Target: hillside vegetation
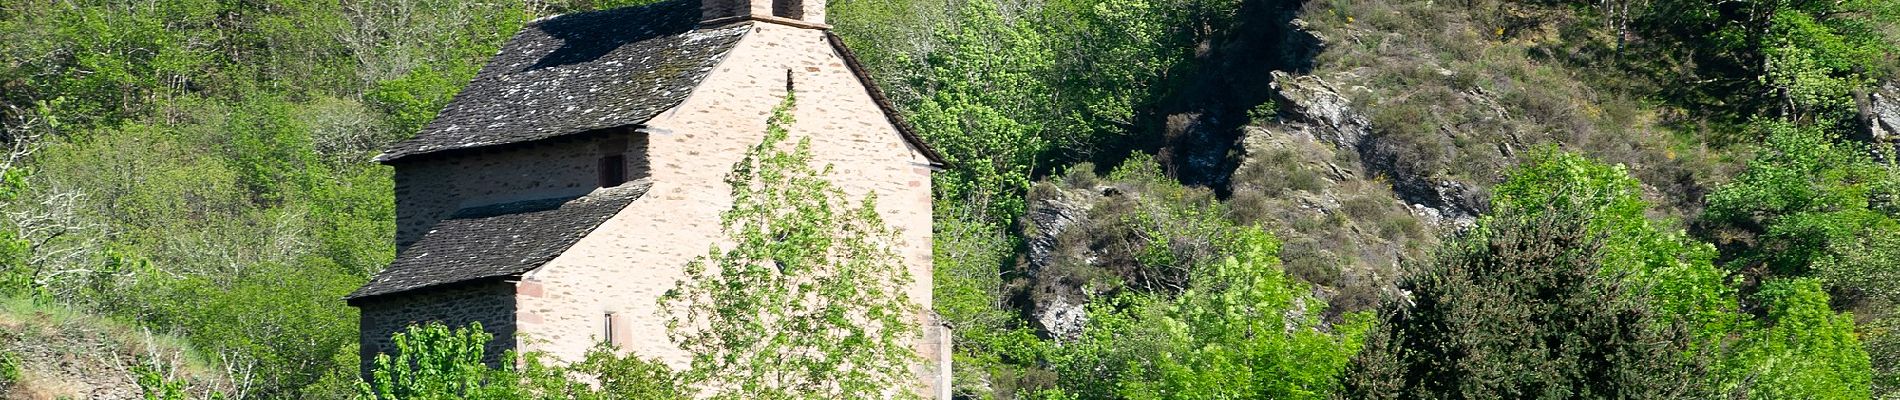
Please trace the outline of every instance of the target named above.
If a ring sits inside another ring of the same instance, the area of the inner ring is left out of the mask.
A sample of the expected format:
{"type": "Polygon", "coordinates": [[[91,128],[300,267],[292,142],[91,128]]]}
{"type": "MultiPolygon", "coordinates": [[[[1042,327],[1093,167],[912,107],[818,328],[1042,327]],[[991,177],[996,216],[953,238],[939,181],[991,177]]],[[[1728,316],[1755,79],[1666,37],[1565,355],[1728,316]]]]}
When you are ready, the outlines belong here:
{"type": "MultiPolygon", "coordinates": [[[[827,17],[923,136],[953,165],[935,176],[935,269],[935,309],[954,326],[955,392],[960,398],[1900,398],[1900,169],[1894,147],[1900,114],[1900,1],[1134,0],[831,0],[827,17]]],[[[444,355],[396,360],[369,383],[357,377],[356,314],[340,300],[394,257],[391,169],[368,161],[384,146],[417,133],[512,32],[538,16],[643,4],[643,0],[452,1],[448,0],[0,0],[0,263],[0,396],[180,398],[668,398],[711,377],[601,352],[575,367],[481,367],[480,334],[434,326],[410,331],[403,341],[444,355]]],[[[739,353],[708,332],[698,351],[739,353]]]]}

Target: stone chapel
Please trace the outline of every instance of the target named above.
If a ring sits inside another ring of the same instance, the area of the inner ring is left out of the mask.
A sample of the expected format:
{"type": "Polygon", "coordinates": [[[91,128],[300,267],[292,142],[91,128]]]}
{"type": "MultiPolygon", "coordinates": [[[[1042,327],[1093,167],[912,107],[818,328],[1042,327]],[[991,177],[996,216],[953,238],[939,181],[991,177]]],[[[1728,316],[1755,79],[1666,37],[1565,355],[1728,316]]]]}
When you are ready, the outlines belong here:
{"type": "Polygon", "coordinates": [[[556,16],[533,21],[507,43],[417,137],[390,146],[376,160],[394,168],[398,254],[392,264],[345,300],[360,310],[361,353],[366,364],[377,354],[395,352],[389,337],[413,324],[439,320],[454,327],[478,321],[496,337],[487,354],[509,350],[536,351],[573,361],[598,342],[609,341],[628,351],[681,364],[688,357],[668,340],[656,300],[681,277],[684,265],[722,238],[720,215],[732,203],[724,176],[764,134],[769,113],[790,90],[798,96],[792,135],[810,137],[816,162],[834,164],[833,179],[853,197],[876,192],[885,221],[901,232],[902,253],[915,282],[907,294],[919,308],[920,392],[947,399],[949,372],[948,329],[931,314],[931,172],[943,166],[942,158],[920,141],[825,22],[824,0],[669,0],[645,6],[556,16]]]}

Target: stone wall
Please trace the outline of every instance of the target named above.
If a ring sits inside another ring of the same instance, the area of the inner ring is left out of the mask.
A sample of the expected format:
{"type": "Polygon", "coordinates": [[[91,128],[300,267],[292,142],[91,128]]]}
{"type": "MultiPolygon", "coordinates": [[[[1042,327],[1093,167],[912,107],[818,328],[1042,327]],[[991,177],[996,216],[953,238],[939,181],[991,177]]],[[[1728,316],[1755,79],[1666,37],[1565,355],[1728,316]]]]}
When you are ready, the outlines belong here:
{"type": "Polygon", "coordinates": [[[461,208],[515,201],[583,195],[599,186],[598,172],[600,159],[609,154],[624,154],[628,163],[628,181],[646,177],[648,168],[643,152],[647,142],[645,136],[622,131],[584,135],[571,139],[559,139],[499,149],[398,162],[395,166],[395,192],[397,211],[397,245],[403,247],[415,242],[437,222],[461,208]]]}
{"type": "Polygon", "coordinates": [[[487,345],[484,362],[495,364],[503,352],[515,348],[516,325],[514,316],[516,309],[516,286],[510,282],[494,281],[469,285],[426,289],[396,295],[365,299],[357,304],[361,312],[359,324],[361,358],[366,377],[376,354],[397,352],[390,337],[405,330],[408,326],[431,322],[441,322],[451,327],[461,327],[473,322],[480,322],[485,330],[496,338],[487,345]]]}
{"type": "MultiPolygon", "coordinates": [[[[931,308],[931,203],[929,162],[902,139],[819,30],[756,22],[752,31],[682,104],[648,122],[653,185],[648,193],[561,256],[523,277],[522,288],[535,287],[538,295],[520,297],[520,329],[528,341],[546,341],[524,347],[575,361],[604,334],[604,315],[613,314],[625,320],[627,341],[621,348],[683,366],[689,356],[667,340],[664,321],[655,300],[681,278],[682,267],[721,237],[719,215],[730,206],[729,189],[723,178],[744,152],[762,138],[769,112],[784,97],[788,76],[799,97],[792,134],[810,137],[817,161],[834,164],[833,179],[855,197],[875,192],[886,221],[901,231],[902,253],[915,283],[906,293],[923,311],[931,308]]],[[[925,365],[919,392],[944,393],[939,377],[948,365],[925,365]]],[[[925,360],[947,360],[940,330],[933,341],[919,340],[916,346],[925,360]]],[[[917,319],[927,330],[942,329],[926,310],[917,319]]]]}

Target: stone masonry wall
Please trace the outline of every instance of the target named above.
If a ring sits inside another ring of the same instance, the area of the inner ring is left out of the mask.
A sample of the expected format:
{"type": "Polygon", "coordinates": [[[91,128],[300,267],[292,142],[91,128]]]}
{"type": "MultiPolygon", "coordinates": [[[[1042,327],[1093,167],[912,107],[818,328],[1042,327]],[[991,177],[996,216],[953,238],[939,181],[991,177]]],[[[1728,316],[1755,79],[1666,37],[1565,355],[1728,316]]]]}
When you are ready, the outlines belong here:
{"type": "Polygon", "coordinates": [[[640,152],[645,146],[646,136],[621,132],[578,139],[556,140],[527,146],[399,163],[395,167],[395,195],[397,203],[397,245],[403,247],[415,242],[437,222],[461,208],[515,201],[583,195],[598,187],[599,160],[607,154],[624,154],[628,162],[628,181],[644,177],[648,168],[640,152]]]}
{"type": "Polygon", "coordinates": [[[473,322],[480,322],[484,329],[496,337],[487,346],[484,361],[492,364],[498,361],[500,353],[515,348],[516,325],[513,317],[516,305],[514,284],[500,281],[475,285],[408,292],[400,295],[365,299],[359,306],[361,311],[360,326],[360,353],[366,377],[376,355],[380,353],[396,353],[391,336],[412,325],[430,322],[441,322],[451,327],[461,327],[473,322]]]}
{"type": "MultiPolygon", "coordinates": [[[[810,136],[817,160],[835,164],[834,180],[855,197],[874,192],[887,222],[901,231],[902,253],[915,282],[907,294],[923,310],[931,309],[931,196],[929,163],[903,141],[825,38],[823,31],[757,22],[752,31],[683,103],[648,123],[653,184],[649,192],[562,255],[524,277],[517,318],[526,340],[546,342],[523,346],[575,361],[594,343],[602,339],[605,314],[617,315],[625,327],[623,349],[683,366],[689,356],[668,341],[656,299],[680,279],[682,267],[696,256],[704,255],[715,238],[721,237],[719,215],[730,206],[729,187],[722,179],[744,152],[762,138],[769,112],[784,96],[788,71],[798,96],[794,136],[810,136]]],[[[926,310],[917,317],[932,335],[916,344],[925,360],[946,360],[943,330],[926,310]]],[[[947,363],[919,366],[927,382],[920,383],[919,392],[942,394],[947,363]]]]}

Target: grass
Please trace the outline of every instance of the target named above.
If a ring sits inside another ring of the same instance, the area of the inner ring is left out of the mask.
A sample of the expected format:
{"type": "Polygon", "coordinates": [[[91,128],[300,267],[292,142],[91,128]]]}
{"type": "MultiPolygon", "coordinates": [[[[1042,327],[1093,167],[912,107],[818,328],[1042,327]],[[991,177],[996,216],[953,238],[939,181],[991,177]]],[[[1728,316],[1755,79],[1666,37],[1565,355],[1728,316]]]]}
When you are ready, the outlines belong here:
{"type": "Polygon", "coordinates": [[[181,377],[193,383],[195,394],[213,391],[228,392],[233,386],[208,359],[193,351],[183,339],[167,334],[155,333],[128,323],[85,313],[63,305],[45,303],[26,298],[0,297],[0,398],[87,398],[105,394],[137,396],[139,390],[132,369],[140,365],[155,366],[175,377],[181,377]]]}
{"type": "Polygon", "coordinates": [[[1392,0],[1314,0],[1307,5],[1307,21],[1330,42],[1313,73],[1344,89],[1356,108],[1372,120],[1374,134],[1365,148],[1367,159],[1390,166],[1397,177],[1460,181],[1480,189],[1500,180],[1498,173],[1516,164],[1516,155],[1530,147],[1552,144],[1608,162],[1630,165],[1668,217],[1689,217],[1698,213],[1701,195],[1711,182],[1726,180],[1739,166],[1720,149],[1709,149],[1709,134],[1668,125],[1670,111],[1643,97],[1645,81],[1587,62],[1604,37],[1590,34],[1594,23],[1561,6],[1490,0],[1427,2],[1392,0]]]}

